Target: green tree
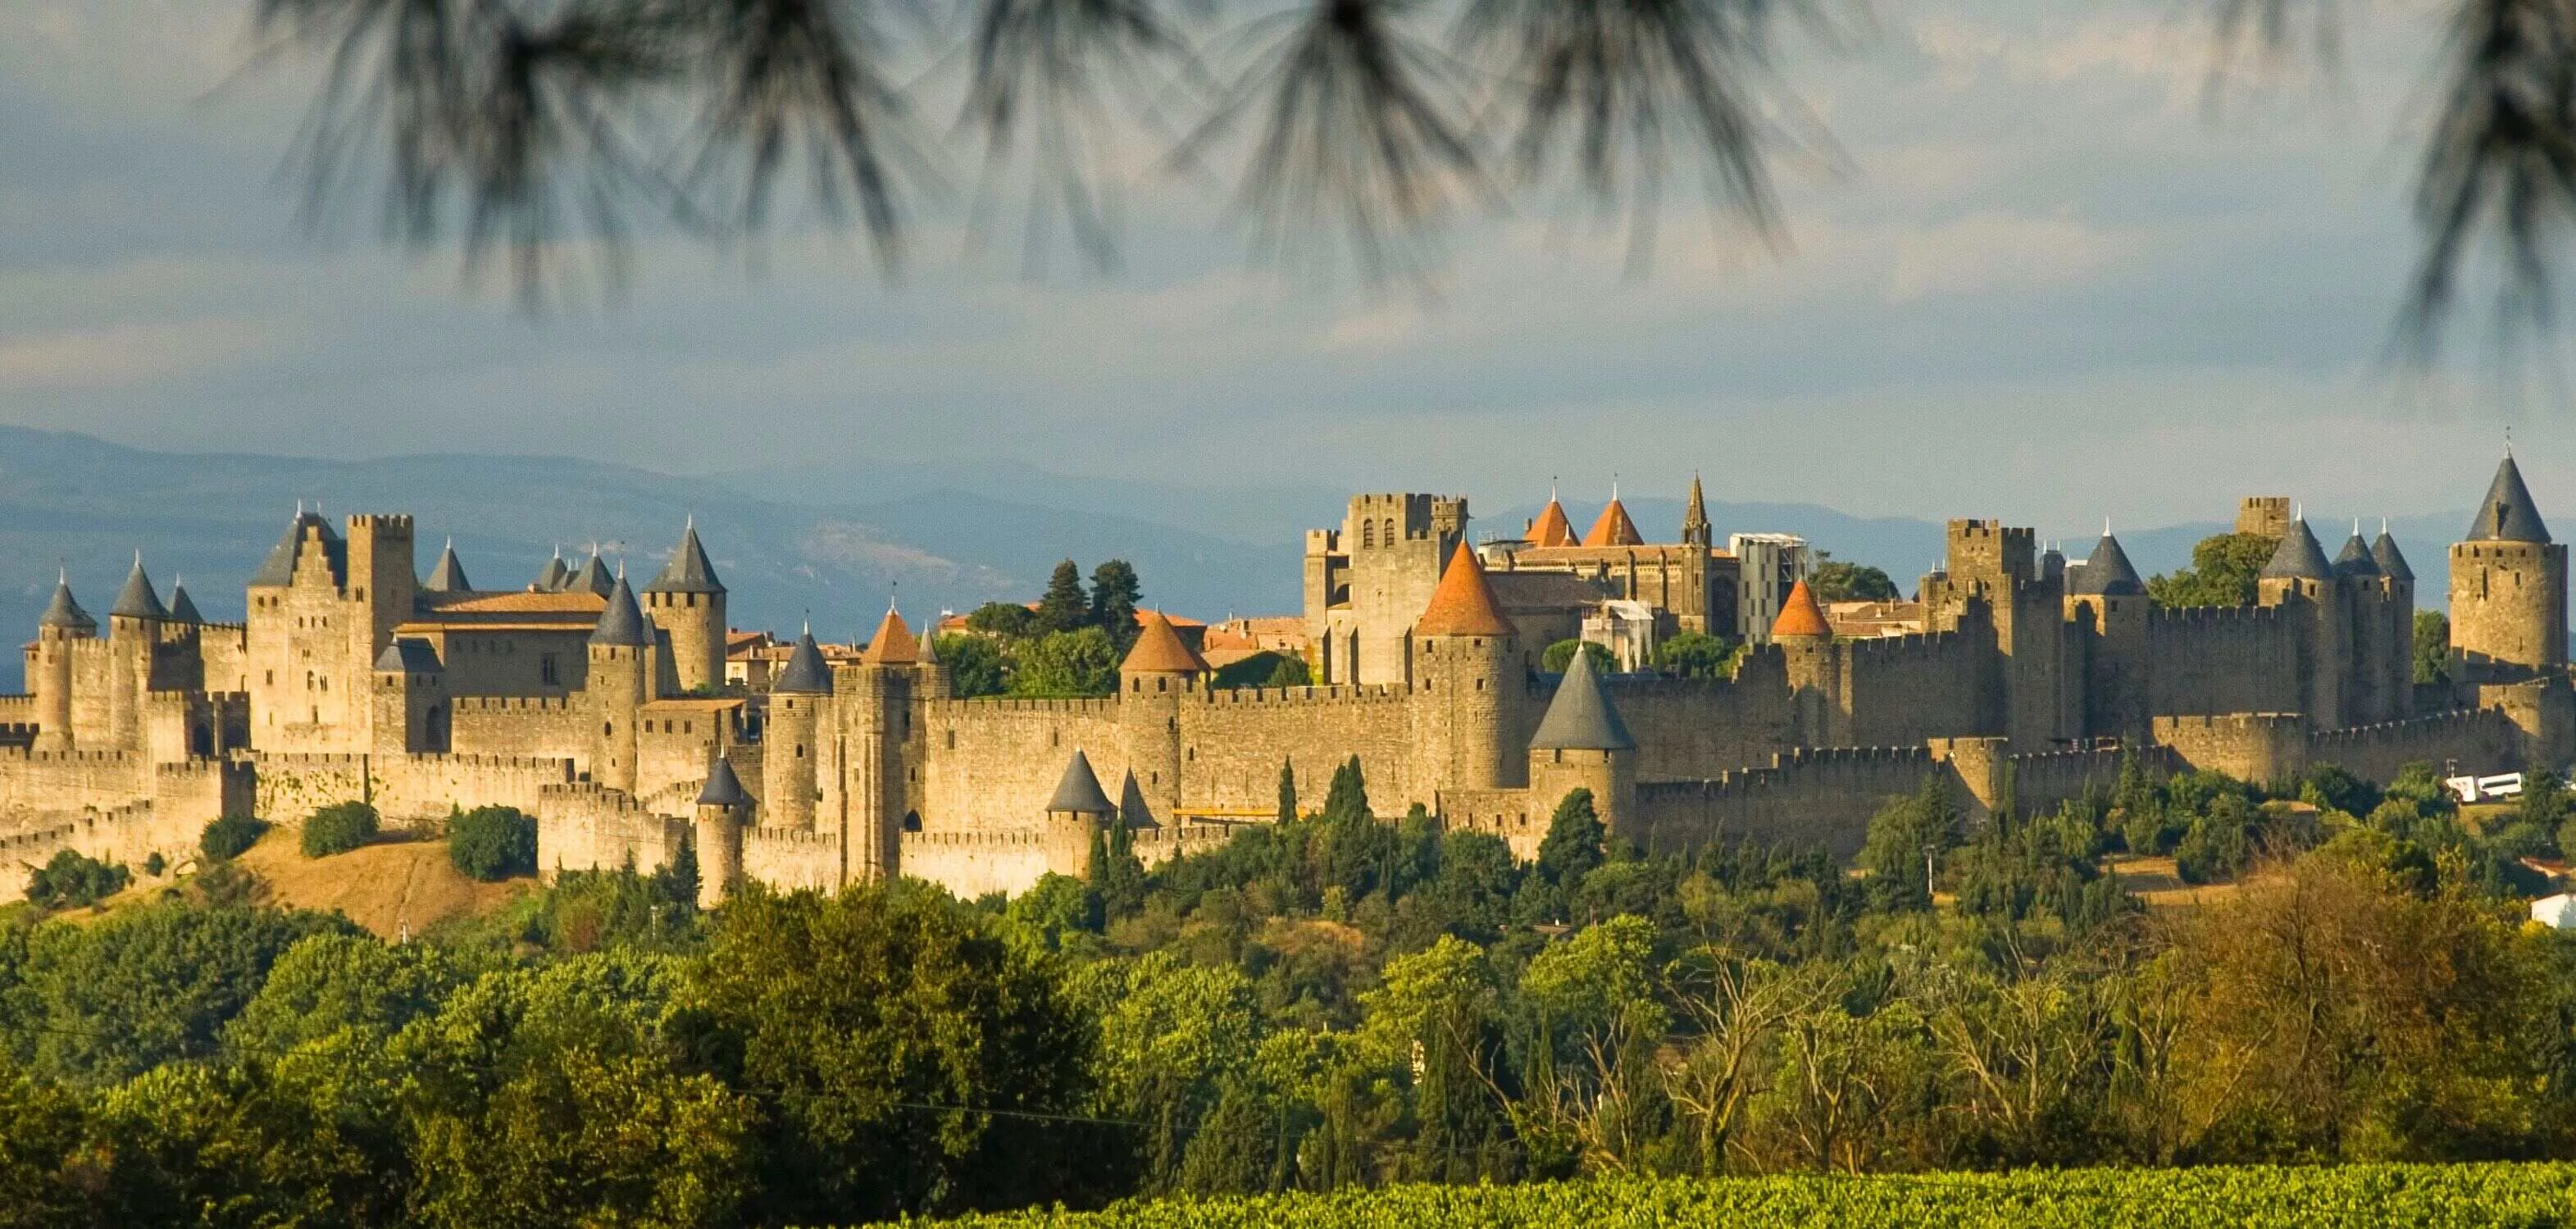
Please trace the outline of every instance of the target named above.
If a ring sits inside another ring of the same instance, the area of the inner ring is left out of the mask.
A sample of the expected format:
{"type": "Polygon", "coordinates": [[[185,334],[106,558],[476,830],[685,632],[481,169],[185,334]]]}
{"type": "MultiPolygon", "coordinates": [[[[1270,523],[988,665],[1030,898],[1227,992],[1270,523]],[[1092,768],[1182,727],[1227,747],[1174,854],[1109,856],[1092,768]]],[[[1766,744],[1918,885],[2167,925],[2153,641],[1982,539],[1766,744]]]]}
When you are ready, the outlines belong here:
{"type": "Polygon", "coordinates": [[[1020,644],[1010,683],[1010,694],[1038,698],[1069,698],[1107,695],[1116,692],[1121,655],[1106,633],[1095,627],[1083,627],[1077,630],[1052,632],[1020,644]]]}
{"type": "Polygon", "coordinates": [[[2420,610],[2414,615],[2413,632],[2412,680],[2420,685],[2449,683],[2450,625],[2446,613],[2436,610],[2420,610]]]}
{"type": "Polygon", "coordinates": [[[1328,792],[1321,814],[1326,820],[1366,819],[1372,815],[1360,758],[1355,754],[1337,768],[1328,787],[1328,792]]]}
{"type": "Polygon", "coordinates": [[[1274,688],[1301,687],[1312,685],[1311,670],[1305,659],[1299,656],[1282,654],[1263,685],[1274,688]]]}
{"type": "Polygon", "coordinates": [[[1032,630],[1038,634],[1070,632],[1088,626],[1097,626],[1092,621],[1090,599],[1084,589],[1079,568],[1072,559],[1064,559],[1056,565],[1034,613],[1032,630]]]}
{"type": "Polygon", "coordinates": [[[1819,602],[1865,601],[1886,602],[1900,600],[1900,590],[1882,569],[1833,559],[1821,554],[1819,561],[1809,580],[1811,590],[1819,602]]]}
{"type": "Polygon", "coordinates": [[[1211,968],[1186,964],[1169,952],[1156,952],[1134,961],[1101,962],[1083,969],[1069,989],[1099,1023],[1101,1054],[1101,1094],[1112,1116],[1148,1124],[1137,1140],[1147,1193],[1162,1193],[1177,1185],[1185,1152],[1204,1119],[1215,1109],[1223,1085],[1250,1065],[1262,1036],[1261,1017],[1250,980],[1233,967],[1211,968]]]}
{"type": "Polygon", "coordinates": [[[987,602],[970,613],[967,618],[967,626],[975,632],[1006,639],[1015,639],[1039,633],[1044,630],[1038,626],[1038,613],[1022,603],[987,602]]]}
{"type": "Polygon", "coordinates": [[[1606,829],[1599,819],[1591,790],[1579,787],[1568,792],[1556,805],[1534,865],[1538,876],[1548,884],[1570,891],[1592,870],[1605,862],[1606,829]]]}
{"type": "Polygon", "coordinates": [[[1731,677],[1738,657],[1738,645],[1722,637],[1696,632],[1684,631],[1656,645],[1654,665],[1662,672],[1676,677],[1714,679],[1731,677]]]}
{"type": "Polygon", "coordinates": [[[490,882],[518,875],[533,875],[537,868],[537,832],[534,818],[513,807],[485,806],[452,815],[449,822],[449,856],[454,869],[473,879],[490,882]]]}
{"type": "Polygon", "coordinates": [[[1089,609],[1090,622],[1107,632],[1122,652],[1135,641],[1140,631],[1137,616],[1141,594],[1141,585],[1134,567],[1124,560],[1112,559],[1098,565],[1092,573],[1089,609]]]}
{"type": "MultiPolygon", "coordinates": [[[[1007,686],[1006,656],[1002,644],[987,635],[950,634],[935,637],[934,650],[940,662],[946,666],[955,697],[966,698],[1002,694],[1007,686]]],[[[1027,613],[1023,607],[1012,606],[1007,608],[1027,613]]]]}
{"type": "Polygon", "coordinates": [[[2171,607],[2202,606],[2252,606],[2259,599],[2257,579],[2279,544],[2277,539],[2266,535],[2230,533],[2206,537],[2193,547],[2191,568],[2151,577],[2147,583],[2149,595],[2158,604],[2171,607]]]}
{"type": "Polygon", "coordinates": [[[1542,652],[1541,669],[1560,674],[1570,667],[1575,653],[1580,651],[1590,657],[1596,670],[1606,673],[1619,669],[1616,660],[1605,646],[1577,639],[1564,639],[1552,643],[1542,652]]]}
{"type": "Polygon", "coordinates": [[[326,806],[316,810],[305,820],[299,845],[306,858],[317,858],[348,852],[371,842],[379,832],[379,815],[372,805],[360,800],[326,806]]]}
{"type": "Polygon", "coordinates": [[[1929,909],[1932,883],[1942,856],[1962,842],[1964,816],[1948,785],[1937,776],[1927,774],[1914,796],[1890,802],[1871,819],[1859,864],[1869,872],[1872,892],[1890,909],[1929,909]]]}
{"type": "Polygon", "coordinates": [[[69,848],[57,851],[45,865],[30,872],[24,892],[26,901],[40,909],[64,909],[88,907],[124,889],[130,881],[130,873],[124,865],[103,863],[69,848]]]}
{"type": "Polygon", "coordinates": [[[223,1030],[224,1048],[245,1058],[269,1058],[348,1029],[376,1045],[416,1019],[433,1014],[451,991],[471,979],[468,967],[445,949],[429,943],[386,944],[368,935],[326,930],[298,940],[274,962],[257,991],[223,1030]]]}
{"type": "Polygon", "coordinates": [[[1213,686],[1220,688],[1303,686],[1307,684],[1306,668],[1301,658],[1265,650],[1228,663],[1215,672],[1213,686]]]}
{"type": "Polygon", "coordinates": [[[1286,824],[1295,822],[1299,817],[1297,788],[1293,759],[1283,758],[1277,786],[1277,805],[1276,818],[1279,823],[1286,824]]]}
{"type": "Polygon", "coordinates": [[[236,857],[256,844],[268,827],[265,822],[253,816],[241,814],[228,814],[208,823],[202,831],[199,844],[201,852],[209,862],[220,862],[236,857]]]}
{"type": "Polygon", "coordinates": [[[761,1223],[843,1223],[1080,1197],[1102,1174],[1109,1138],[1090,1126],[1051,1120],[1090,1109],[1092,1026],[1057,984],[1044,955],[1006,940],[991,921],[927,885],[905,882],[852,888],[830,899],[809,892],[781,896],[752,884],[721,914],[706,960],[695,962],[671,1031],[685,1053],[726,1085],[748,1091],[758,1103],[759,1191],[743,1219],[761,1223]]]}

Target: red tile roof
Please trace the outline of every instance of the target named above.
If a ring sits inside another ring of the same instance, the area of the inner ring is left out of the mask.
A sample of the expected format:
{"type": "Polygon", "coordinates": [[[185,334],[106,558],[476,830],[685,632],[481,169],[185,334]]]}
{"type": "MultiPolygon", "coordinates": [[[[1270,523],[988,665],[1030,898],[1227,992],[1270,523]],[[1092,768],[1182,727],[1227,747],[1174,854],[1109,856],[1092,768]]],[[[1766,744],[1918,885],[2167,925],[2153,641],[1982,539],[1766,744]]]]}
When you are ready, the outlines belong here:
{"type": "Polygon", "coordinates": [[[1643,545],[1643,539],[1621,501],[1615,495],[1605,507],[1582,541],[1582,546],[1593,547],[1643,545]]]}
{"type": "Polygon", "coordinates": [[[1831,637],[1830,625],[1807,583],[1800,579],[1794,585],[1772,627],[1771,634],[1774,639],[1796,637],[1831,637]]]}
{"type": "Polygon", "coordinates": [[[919,645],[909,628],[896,610],[890,607],[861,655],[861,660],[869,664],[886,665],[913,664],[919,660],[919,645]]]}
{"type": "Polygon", "coordinates": [[[1533,545],[1541,547],[1561,547],[1577,545],[1577,541],[1571,529],[1570,522],[1561,504],[1553,495],[1538,518],[1530,524],[1527,536],[1533,545]]]}
{"type": "Polygon", "coordinates": [[[1452,558],[1414,631],[1423,636],[1509,636],[1514,630],[1472,549],[1462,543],[1452,558]]]}
{"type": "Polygon", "coordinates": [[[1195,674],[1208,671],[1208,665],[1175,628],[1172,622],[1159,611],[1142,612],[1143,632],[1121,666],[1122,671],[1195,674]]]}

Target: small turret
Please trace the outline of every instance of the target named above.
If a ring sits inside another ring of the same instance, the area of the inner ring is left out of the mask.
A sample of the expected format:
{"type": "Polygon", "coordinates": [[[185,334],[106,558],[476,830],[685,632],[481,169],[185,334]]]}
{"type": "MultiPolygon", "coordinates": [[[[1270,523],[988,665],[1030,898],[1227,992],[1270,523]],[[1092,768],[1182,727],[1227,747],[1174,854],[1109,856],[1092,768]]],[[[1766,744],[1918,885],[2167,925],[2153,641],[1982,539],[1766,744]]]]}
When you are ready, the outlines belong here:
{"type": "Polygon", "coordinates": [[[594,781],[630,793],[637,787],[640,709],[653,695],[656,638],[622,575],[612,581],[604,609],[588,640],[589,665],[585,688],[601,733],[591,769],[594,781]]]}
{"type": "Polygon", "coordinates": [[[1516,630],[1473,551],[1462,543],[1455,551],[1411,635],[1412,737],[1432,775],[1417,792],[1429,793],[1441,788],[1484,789],[1506,788],[1526,784],[1525,723],[1528,665],[1522,654],[1516,630]]]}
{"type": "Polygon", "coordinates": [[[1118,810],[1105,793],[1086,754],[1077,748],[1069,760],[1045,811],[1045,840],[1048,871],[1080,879],[1089,875],[1091,850],[1096,836],[1113,822],[1118,810]]]}
{"type": "Polygon", "coordinates": [[[1183,638],[1160,609],[1147,612],[1138,638],[1119,668],[1128,693],[1192,691],[1210,670],[1205,659],[1183,638]]]}
{"type": "Polygon", "coordinates": [[[595,546],[581,567],[565,580],[562,591],[587,591],[604,597],[608,595],[615,582],[595,546]]]}
{"type": "Polygon", "coordinates": [[[2356,518],[2351,534],[2331,565],[2337,579],[2356,580],[2377,580],[2382,574],[2370,546],[2361,535],[2360,522],[2356,518]]]}
{"type": "Polygon", "coordinates": [[[1643,539],[1618,495],[1614,484],[1611,498],[1583,539],[1582,545],[1586,547],[1617,547],[1643,544],[1643,539]]]}
{"type": "Polygon", "coordinates": [[[693,517],[684,526],[683,535],[662,572],[646,587],[643,595],[650,618],[670,636],[677,683],[683,691],[707,691],[723,683],[728,595],[695,531],[693,517]]]}
{"type": "Polygon", "coordinates": [[[1771,637],[1774,641],[1789,640],[1830,640],[1832,633],[1830,623],[1808,584],[1803,578],[1794,582],[1771,629],[1771,637]]]}
{"type": "Polygon", "coordinates": [[[430,575],[420,588],[426,592],[449,593],[463,593],[472,591],[472,586],[453,547],[451,538],[446,541],[430,575]]]}
{"type": "Polygon", "coordinates": [[[373,665],[374,681],[370,710],[374,753],[381,755],[447,751],[447,733],[443,723],[444,666],[430,642],[417,637],[397,637],[379,654],[373,665]]]}
{"type": "Polygon", "coordinates": [[[1577,545],[1578,541],[1571,528],[1570,521],[1559,499],[1557,491],[1552,486],[1549,500],[1542,512],[1528,527],[1527,536],[1534,547],[1569,547],[1577,545]]]}
{"type": "MultiPolygon", "coordinates": [[[[2450,549],[2451,678],[2465,687],[2555,678],[2563,672],[2567,657],[2567,550],[2553,541],[2510,453],[2503,458],[2465,539],[2450,549]]],[[[2529,749],[2534,755],[2561,757],[2557,734],[2537,738],[2529,749]]],[[[2562,763],[2564,758],[2544,758],[2541,762],[2562,763]]]]}
{"type": "Polygon", "coordinates": [[[95,639],[98,623],[79,605],[68,585],[67,572],[60,575],[51,601],[39,621],[37,640],[29,661],[28,682],[35,695],[37,732],[33,748],[49,752],[73,748],[72,723],[73,641],[95,639]]]}
{"type": "Polygon", "coordinates": [[[120,620],[159,622],[167,621],[171,615],[155,591],[145,571],[140,552],[137,552],[133,566],[110,611],[112,628],[120,620]]]}
{"type": "Polygon", "coordinates": [[[1611,834],[1625,841],[1637,839],[1634,762],[1638,745],[1599,681],[1590,654],[1577,651],[1529,746],[1529,777],[1533,810],[1550,811],[1577,787],[1591,791],[1597,815],[1611,834]]]}
{"type": "Polygon", "coordinates": [[[909,666],[919,661],[922,655],[922,647],[896,609],[891,604],[861,654],[862,664],[882,666],[909,666]]]}
{"type": "Polygon", "coordinates": [[[185,587],[184,580],[174,577],[174,585],[169,602],[169,621],[175,625],[198,626],[205,622],[185,587]]]}
{"type": "Polygon", "coordinates": [[[2303,517],[2291,522],[2260,574],[2262,580],[2325,582],[2333,579],[2333,570],[2316,538],[2303,517]]]}
{"type": "Polygon", "coordinates": [[[818,785],[821,775],[820,709],[834,693],[834,679],[808,627],[799,637],[786,664],[771,685],[764,724],[763,803],[767,813],[766,825],[810,831],[814,827],[818,785]]]}
{"type": "Polygon", "coordinates": [[[751,801],[729,762],[719,753],[713,760],[708,776],[695,802],[694,838],[699,860],[699,908],[714,909],[730,898],[742,879],[744,815],[751,801]]]}
{"type": "Polygon", "coordinates": [[[590,645],[635,648],[647,648],[656,644],[656,637],[638,607],[633,593],[623,578],[619,577],[612,582],[605,607],[589,638],[590,645]]]}
{"type": "Polygon", "coordinates": [[[58,577],[58,585],[48,606],[39,621],[40,628],[57,630],[69,634],[85,635],[94,633],[98,626],[95,619],[80,606],[69,587],[66,572],[58,577]]]}
{"type": "Polygon", "coordinates": [[[564,560],[558,544],[549,560],[529,587],[532,592],[550,593],[565,591],[572,574],[564,560]]]}
{"type": "Polygon", "coordinates": [[[787,662],[770,686],[773,693],[831,695],[834,687],[830,671],[808,626],[793,647],[787,662]]]}
{"type": "Polygon", "coordinates": [[[2509,542],[2548,544],[2552,539],[2509,452],[2503,459],[2466,537],[2470,542],[2509,542]]]}
{"type": "Polygon", "coordinates": [[[2383,520],[2380,531],[2371,548],[2373,560],[2382,575],[2411,585],[2415,578],[2410,566],[2388,528],[2387,523],[2383,520]]]}
{"type": "Polygon", "coordinates": [[[2070,590],[2076,594],[2094,596],[2140,596],[2146,593],[2144,585],[2119,542],[2106,525],[2105,531],[2081,568],[2073,569],[2070,590]]]}

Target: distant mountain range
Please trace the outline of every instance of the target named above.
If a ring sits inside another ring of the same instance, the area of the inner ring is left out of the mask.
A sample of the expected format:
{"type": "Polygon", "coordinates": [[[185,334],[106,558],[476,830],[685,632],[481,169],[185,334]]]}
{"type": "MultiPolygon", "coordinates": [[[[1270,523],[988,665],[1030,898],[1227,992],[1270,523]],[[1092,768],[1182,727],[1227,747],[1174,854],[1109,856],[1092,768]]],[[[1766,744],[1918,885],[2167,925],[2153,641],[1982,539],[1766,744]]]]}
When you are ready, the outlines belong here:
{"type": "MultiPolygon", "coordinates": [[[[443,454],[343,462],[246,454],[164,453],[115,445],[83,435],[0,426],[0,635],[29,636],[62,564],[84,604],[103,615],[138,548],[163,593],[181,575],[207,618],[240,619],[244,582],[281,533],[300,498],[335,516],[357,510],[409,512],[419,518],[418,566],[425,572],[450,536],[478,588],[519,588],[535,575],[555,546],[576,557],[597,541],[640,578],[654,573],[692,515],[730,592],[735,625],[789,630],[809,616],[820,636],[859,639],[891,597],[915,620],[997,599],[1034,599],[1057,560],[1129,559],[1142,575],[1147,602],[1203,618],[1297,610],[1303,528],[1338,523],[1348,494],[1318,487],[1213,487],[1075,478],[1009,464],[838,466],[689,478],[571,458],[443,454]]],[[[1813,504],[1711,503],[1717,531],[1795,532],[1842,558],[1886,569],[1905,591],[1943,552],[1944,526],[1925,519],[1855,517],[1813,504]]],[[[2419,601],[2439,604],[2441,552],[2469,519],[2465,510],[2392,523],[2421,577],[2419,601]]],[[[2190,545],[2225,525],[2197,523],[2121,533],[2135,566],[2151,574],[2187,564],[2190,545]]],[[[1677,538],[1681,501],[1649,497],[1626,502],[1649,539],[1677,538]]],[[[1470,527],[1477,537],[1515,533],[1539,508],[1528,505],[1480,514],[1470,527]]],[[[0,691],[19,688],[20,658],[0,654],[0,691]]],[[[2070,555],[2089,552],[2095,531],[2066,534],[2070,555]]],[[[2332,520],[2317,521],[2330,555],[2343,537],[2332,520]]],[[[1599,508],[1568,506],[1580,528],[1599,508]]]]}

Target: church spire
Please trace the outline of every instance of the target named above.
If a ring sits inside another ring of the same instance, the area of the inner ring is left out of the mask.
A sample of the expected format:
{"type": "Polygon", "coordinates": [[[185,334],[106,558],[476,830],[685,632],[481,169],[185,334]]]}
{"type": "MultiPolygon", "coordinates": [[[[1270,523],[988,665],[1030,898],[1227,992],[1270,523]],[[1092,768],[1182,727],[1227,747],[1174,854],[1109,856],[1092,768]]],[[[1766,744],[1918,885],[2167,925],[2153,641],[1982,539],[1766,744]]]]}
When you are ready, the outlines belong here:
{"type": "Polygon", "coordinates": [[[1712,527],[1707,515],[1701,477],[1694,472],[1681,526],[1683,545],[1706,549],[1713,545],[1712,527]]]}

